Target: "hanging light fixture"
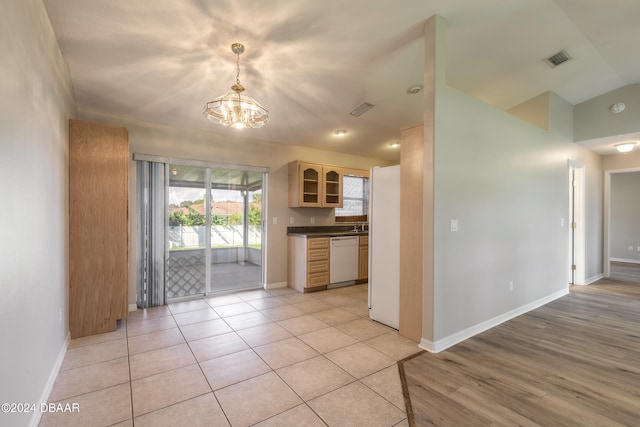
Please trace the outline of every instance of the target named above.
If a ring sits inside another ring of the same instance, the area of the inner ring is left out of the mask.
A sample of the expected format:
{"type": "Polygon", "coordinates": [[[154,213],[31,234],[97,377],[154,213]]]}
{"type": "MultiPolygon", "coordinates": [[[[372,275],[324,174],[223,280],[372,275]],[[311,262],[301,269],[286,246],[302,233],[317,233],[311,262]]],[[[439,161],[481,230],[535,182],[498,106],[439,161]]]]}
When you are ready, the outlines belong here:
{"type": "Polygon", "coordinates": [[[203,114],[212,121],[231,127],[242,128],[257,128],[261,127],[267,123],[269,119],[269,113],[262,105],[252,98],[242,93],[246,90],[240,83],[239,77],[240,73],[239,59],[241,54],[246,50],[241,43],[232,43],[231,48],[232,52],[237,55],[236,62],[236,83],[230,87],[233,91],[208,102],[205,107],[203,114]]]}
{"type": "Polygon", "coordinates": [[[615,147],[619,153],[627,153],[633,150],[637,143],[638,142],[625,142],[627,143],[616,144],[615,147]]]}

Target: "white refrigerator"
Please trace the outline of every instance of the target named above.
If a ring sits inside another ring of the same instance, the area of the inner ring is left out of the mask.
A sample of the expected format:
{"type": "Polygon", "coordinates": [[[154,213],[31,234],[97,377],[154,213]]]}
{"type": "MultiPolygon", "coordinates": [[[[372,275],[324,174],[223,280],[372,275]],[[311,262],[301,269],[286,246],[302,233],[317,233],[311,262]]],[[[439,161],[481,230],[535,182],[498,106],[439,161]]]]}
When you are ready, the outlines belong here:
{"type": "Polygon", "coordinates": [[[368,214],[369,226],[369,266],[368,277],[370,318],[393,328],[399,329],[399,298],[400,224],[400,165],[387,167],[375,167],[370,170],[369,210],[368,214]]]}

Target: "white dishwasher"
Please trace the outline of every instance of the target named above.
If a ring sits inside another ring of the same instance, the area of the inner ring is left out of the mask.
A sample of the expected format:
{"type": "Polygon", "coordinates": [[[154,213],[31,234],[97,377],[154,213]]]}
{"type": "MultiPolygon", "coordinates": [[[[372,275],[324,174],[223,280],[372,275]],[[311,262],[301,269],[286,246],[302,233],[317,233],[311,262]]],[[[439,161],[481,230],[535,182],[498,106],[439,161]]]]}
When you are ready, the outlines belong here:
{"type": "Polygon", "coordinates": [[[330,237],[330,284],[352,281],[356,281],[358,274],[358,263],[359,247],[358,236],[345,236],[341,237],[330,237]]]}

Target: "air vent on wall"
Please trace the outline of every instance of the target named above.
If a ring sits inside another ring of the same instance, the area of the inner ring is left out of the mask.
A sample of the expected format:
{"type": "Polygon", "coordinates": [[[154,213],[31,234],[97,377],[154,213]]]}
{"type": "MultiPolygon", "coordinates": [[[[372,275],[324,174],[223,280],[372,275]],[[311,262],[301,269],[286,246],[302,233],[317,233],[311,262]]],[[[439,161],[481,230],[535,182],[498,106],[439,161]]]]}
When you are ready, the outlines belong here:
{"type": "Polygon", "coordinates": [[[548,58],[546,58],[545,62],[552,67],[556,67],[561,64],[566,62],[573,58],[569,55],[563,48],[563,50],[553,55],[548,58]]]}
{"type": "Polygon", "coordinates": [[[363,114],[370,109],[374,107],[374,105],[366,102],[364,102],[349,113],[351,115],[357,117],[361,116],[363,114]]]}

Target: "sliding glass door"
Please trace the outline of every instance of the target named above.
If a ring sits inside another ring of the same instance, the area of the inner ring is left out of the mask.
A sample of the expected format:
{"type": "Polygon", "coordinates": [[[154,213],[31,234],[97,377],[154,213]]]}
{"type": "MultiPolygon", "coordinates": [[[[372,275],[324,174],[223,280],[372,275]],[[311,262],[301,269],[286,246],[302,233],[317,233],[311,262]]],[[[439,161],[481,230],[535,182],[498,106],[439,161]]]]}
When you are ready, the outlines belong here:
{"type": "Polygon", "coordinates": [[[138,168],[139,249],[138,305],[142,307],[158,305],[174,300],[242,289],[256,288],[263,286],[263,190],[266,173],[259,168],[255,170],[211,165],[168,163],[139,161],[138,168]],[[152,174],[155,169],[161,173],[152,174]]]}
{"type": "Polygon", "coordinates": [[[169,164],[168,208],[169,222],[168,240],[167,299],[171,299],[239,289],[254,288],[262,285],[262,172],[169,164]]]}

